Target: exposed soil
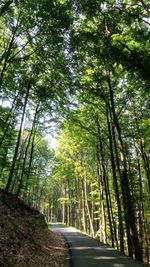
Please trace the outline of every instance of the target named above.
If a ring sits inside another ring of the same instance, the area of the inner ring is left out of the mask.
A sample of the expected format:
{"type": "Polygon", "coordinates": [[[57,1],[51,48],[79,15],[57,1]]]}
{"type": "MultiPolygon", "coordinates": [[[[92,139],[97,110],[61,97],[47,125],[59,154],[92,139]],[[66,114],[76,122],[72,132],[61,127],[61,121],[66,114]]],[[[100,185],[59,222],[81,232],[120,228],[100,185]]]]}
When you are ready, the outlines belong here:
{"type": "Polygon", "coordinates": [[[69,267],[69,254],[67,246],[62,236],[59,234],[48,229],[47,225],[44,219],[44,216],[34,209],[27,206],[23,201],[19,199],[15,196],[11,194],[6,193],[2,190],[0,190],[0,267],[9,267],[13,266],[20,267],[69,267]]]}

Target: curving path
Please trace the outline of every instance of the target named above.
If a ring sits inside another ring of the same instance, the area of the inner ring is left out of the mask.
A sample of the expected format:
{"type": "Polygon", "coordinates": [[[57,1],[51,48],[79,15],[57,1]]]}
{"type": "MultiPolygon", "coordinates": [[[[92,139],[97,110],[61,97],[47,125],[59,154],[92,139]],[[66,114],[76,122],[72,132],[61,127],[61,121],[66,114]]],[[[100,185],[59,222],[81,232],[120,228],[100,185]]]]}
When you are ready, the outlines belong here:
{"type": "Polygon", "coordinates": [[[69,245],[71,254],[71,267],[142,267],[143,265],[133,260],[128,257],[123,255],[122,253],[115,250],[107,245],[105,245],[81,233],[76,229],[71,227],[67,228],[63,228],[61,225],[57,224],[53,224],[50,226],[54,228],[62,234],[69,245]]]}

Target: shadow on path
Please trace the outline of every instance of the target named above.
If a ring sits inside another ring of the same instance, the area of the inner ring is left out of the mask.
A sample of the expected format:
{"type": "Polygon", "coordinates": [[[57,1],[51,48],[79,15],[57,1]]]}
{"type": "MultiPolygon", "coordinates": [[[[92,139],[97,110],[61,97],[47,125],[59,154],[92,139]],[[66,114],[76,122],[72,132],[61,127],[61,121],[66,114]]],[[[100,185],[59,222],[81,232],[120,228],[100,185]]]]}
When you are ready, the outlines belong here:
{"type": "Polygon", "coordinates": [[[55,224],[51,224],[51,227],[56,229],[54,230],[61,232],[64,237],[69,245],[71,254],[71,267],[142,267],[143,265],[137,262],[108,246],[81,233],[76,229],[71,227],[67,228],[61,226],[63,225],[55,224]]]}

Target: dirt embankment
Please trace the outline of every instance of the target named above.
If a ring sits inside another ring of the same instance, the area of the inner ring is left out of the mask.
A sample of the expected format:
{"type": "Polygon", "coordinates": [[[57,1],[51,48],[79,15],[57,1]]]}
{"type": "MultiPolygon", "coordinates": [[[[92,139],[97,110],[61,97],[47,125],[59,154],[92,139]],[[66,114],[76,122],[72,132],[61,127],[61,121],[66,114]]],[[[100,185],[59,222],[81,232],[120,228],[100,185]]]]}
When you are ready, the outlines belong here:
{"type": "Polygon", "coordinates": [[[0,266],[3,267],[45,267],[69,267],[69,256],[68,249],[61,235],[49,230],[48,229],[43,215],[36,210],[27,206],[23,201],[19,199],[15,196],[11,194],[7,194],[2,190],[0,190],[0,266]]]}

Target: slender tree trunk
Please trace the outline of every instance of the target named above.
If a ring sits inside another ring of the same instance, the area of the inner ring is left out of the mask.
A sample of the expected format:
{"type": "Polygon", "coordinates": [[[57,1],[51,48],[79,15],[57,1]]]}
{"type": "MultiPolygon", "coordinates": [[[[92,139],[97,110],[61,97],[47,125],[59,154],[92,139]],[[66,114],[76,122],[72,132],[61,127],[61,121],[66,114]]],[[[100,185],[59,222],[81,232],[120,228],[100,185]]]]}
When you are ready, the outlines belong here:
{"type": "Polygon", "coordinates": [[[107,183],[107,176],[105,167],[105,163],[103,147],[101,136],[99,122],[97,118],[98,137],[99,146],[101,158],[100,163],[101,169],[100,167],[102,179],[104,184],[105,193],[106,199],[107,211],[109,223],[110,233],[111,235],[112,247],[114,247],[114,234],[112,222],[111,217],[111,215],[109,201],[109,197],[107,183]]]}
{"type": "Polygon", "coordinates": [[[149,257],[148,246],[149,248],[147,234],[147,229],[145,221],[144,207],[143,194],[143,188],[142,179],[141,168],[140,157],[138,147],[136,144],[135,138],[134,140],[134,146],[136,151],[137,157],[137,166],[139,181],[139,201],[138,205],[139,213],[139,231],[141,246],[142,250],[142,254],[143,260],[145,256],[147,260],[148,263],[149,261],[149,257]]]}
{"type": "Polygon", "coordinates": [[[150,160],[146,152],[145,151],[145,147],[144,149],[145,144],[144,139],[141,135],[140,133],[138,121],[137,115],[134,104],[133,105],[133,110],[134,114],[135,122],[137,133],[139,139],[139,143],[141,156],[143,163],[144,168],[148,182],[149,190],[150,188],[150,160]]]}
{"type": "MultiPolygon", "coordinates": [[[[124,198],[122,199],[123,203],[123,208],[125,216],[125,222],[126,228],[127,240],[128,250],[129,256],[131,256],[132,258],[133,253],[132,242],[130,233],[130,229],[129,220],[128,221],[125,209],[124,198]]],[[[116,162],[118,172],[120,179],[121,182],[122,176],[120,166],[119,154],[117,146],[115,134],[114,127],[112,127],[113,139],[114,147],[116,162]]],[[[121,188],[122,190],[122,185],[121,188]]]]}
{"type": "Polygon", "coordinates": [[[65,221],[65,206],[63,202],[62,204],[62,222],[64,225],[65,221]]]}
{"type": "Polygon", "coordinates": [[[16,34],[17,31],[19,26],[19,25],[18,21],[14,31],[13,30],[13,34],[9,43],[7,47],[3,53],[0,59],[1,63],[3,60],[2,70],[1,68],[0,75],[0,92],[1,92],[3,81],[4,75],[7,68],[8,62],[11,54],[11,50],[12,50],[16,34]]]}
{"type": "Polygon", "coordinates": [[[30,154],[29,162],[28,171],[26,178],[27,181],[30,177],[31,172],[32,168],[33,155],[34,151],[34,144],[36,132],[35,128],[34,131],[32,135],[31,149],[30,154]]]}
{"type": "Polygon", "coordinates": [[[12,113],[16,106],[16,101],[18,97],[18,96],[17,94],[14,98],[13,103],[12,101],[12,105],[6,118],[3,129],[2,128],[3,134],[0,141],[0,147],[2,146],[4,141],[9,128],[10,127],[12,122],[11,123],[11,119],[12,113]]]}
{"type": "Polygon", "coordinates": [[[22,167],[22,161],[25,149],[27,139],[29,139],[27,138],[29,137],[25,138],[25,140],[21,140],[19,149],[18,154],[18,155],[14,171],[14,173],[10,189],[8,190],[11,192],[16,193],[17,189],[18,189],[18,185],[19,177],[22,167]]]}
{"type": "Polygon", "coordinates": [[[97,142],[96,150],[97,162],[97,168],[98,178],[99,192],[100,204],[101,208],[100,225],[100,241],[104,243],[107,243],[106,228],[106,222],[105,213],[104,196],[104,186],[101,171],[101,167],[99,151],[99,142],[97,142]]]}
{"type": "MultiPolygon", "coordinates": [[[[129,226],[128,238],[132,240],[132,242],[134,249],[135,258],[140,261],[142,261],[142,253],[139,241],[138,236],[136,225],[136,221],[134,211],[134,207],[132,201],[133,201],[131,198],[130,189],[127,171],[126,157],[125,153],[122,139],[120,126],[118,120],[115,109],[114,101],[113,90],[111,86],[110,78],[108,76],[108,83],[110,95],[111,108],[113,117],[113,122],[115,127],[116,133],[117,142],[119,147],[120,153],[120,160],[121,180],[121,185],[123,200],[125,213],[126,223],[127,221],[129,222],[128,226],[129,226]]],[[[131,255],[132,250],[129,250],[130,257],[134,255],[131,255]]]]}
{"type": "Polygon", "coordinates": [[[84,191],[85,201],[85,206],[87,211],[87,215],[89,220],[90,230],[90,235],[91,233],[93,238],[94,236],[94,230],[91,216],[88,202],[87,186],[87,179],[85,174],[84,173],[83,182],[84,191]]]}
{"type": "Polygon", "coordinates": [[[124,254],[124,230],[123,225],[122,212],[121,203],[119,195],[119,189],[117,179],[116,169],[115,162],[113,147],[112,132],[110,124],[109,116],[108,111],[107,109],[107,122],[109,134],[109,141],[110,151],[111,163],[113,179],[113,183],[115,191],[115,195],[117,203],[118,212],[119,230],[119,237],[120,245],[120,249],[124,254]]]}
{"type": "Polygon", "coordinates": [[[76,187],[77,203],[77,228],[81,229],[82,228],[82,224],[81,220],[82,216],[82,207],[81,209],[82,203],[82,198],[81,200],[82,192],[81,185],[78,173],[77,175],[76,187]]]}
{"type": "MultiPolygon", "coordinates": [[[[138,165],[139,181],[140,196],[139,207],[139,230],[140,238],[142,253],[143,251],[143,244],[144,238],[143,233],[143,229],[144,213],[143,197],[142,181],[141,172],[141,168],[139,158],[138,161],[138,165]]],[[[142,256],[143,258],[143,253],[142,256]]]]}
{"type": "Polygon", "coordinates": [[[26,164],[26,162],[28,154],[29,147],[31,143],[31,141],[33,134],[36,122],[36,120],[38,112],[39,105],[37,105],[35,112],[34,118],[32,124],[31,130],[29,136],[27,144],[24,155],[23,164],[22,168],[21,175],[19,183],[18,189],[16,193],[17,196],[19,196],[23,181],[24,175],[26,164]]]}
{"type": "Polygon", "coordinates": [[[26,108],[28,102],[30,87],[31,89],[31,82],[29,81],[26,94],[25,97],[23,109],[20,125],[20,126],[19,130],[16,144],[15,151],[11,167],[7,183],[5,189],[8,192],[10,188],[12,181],[14,173],[14,171],[15,167],[18,154],[21,138],[22,131],[24,119],[25,118],[26,108]]]}
{"type": "Polygon", "coordinates": [[[146,174],[148,182],[149,189],[150,191],[150,170],[149,159],[144,149],[144,139],[142,138],[140,138],[140,146],[141,154],[143,162],[144,167],[146,174]]]}
{"type": "Polygon", "coordinates": [[[86,213],[85,198],[84,186],[84,182],[82,178],[82,223],[83,231],[86,232],[87,232],[87,226],[86,213]]]}

